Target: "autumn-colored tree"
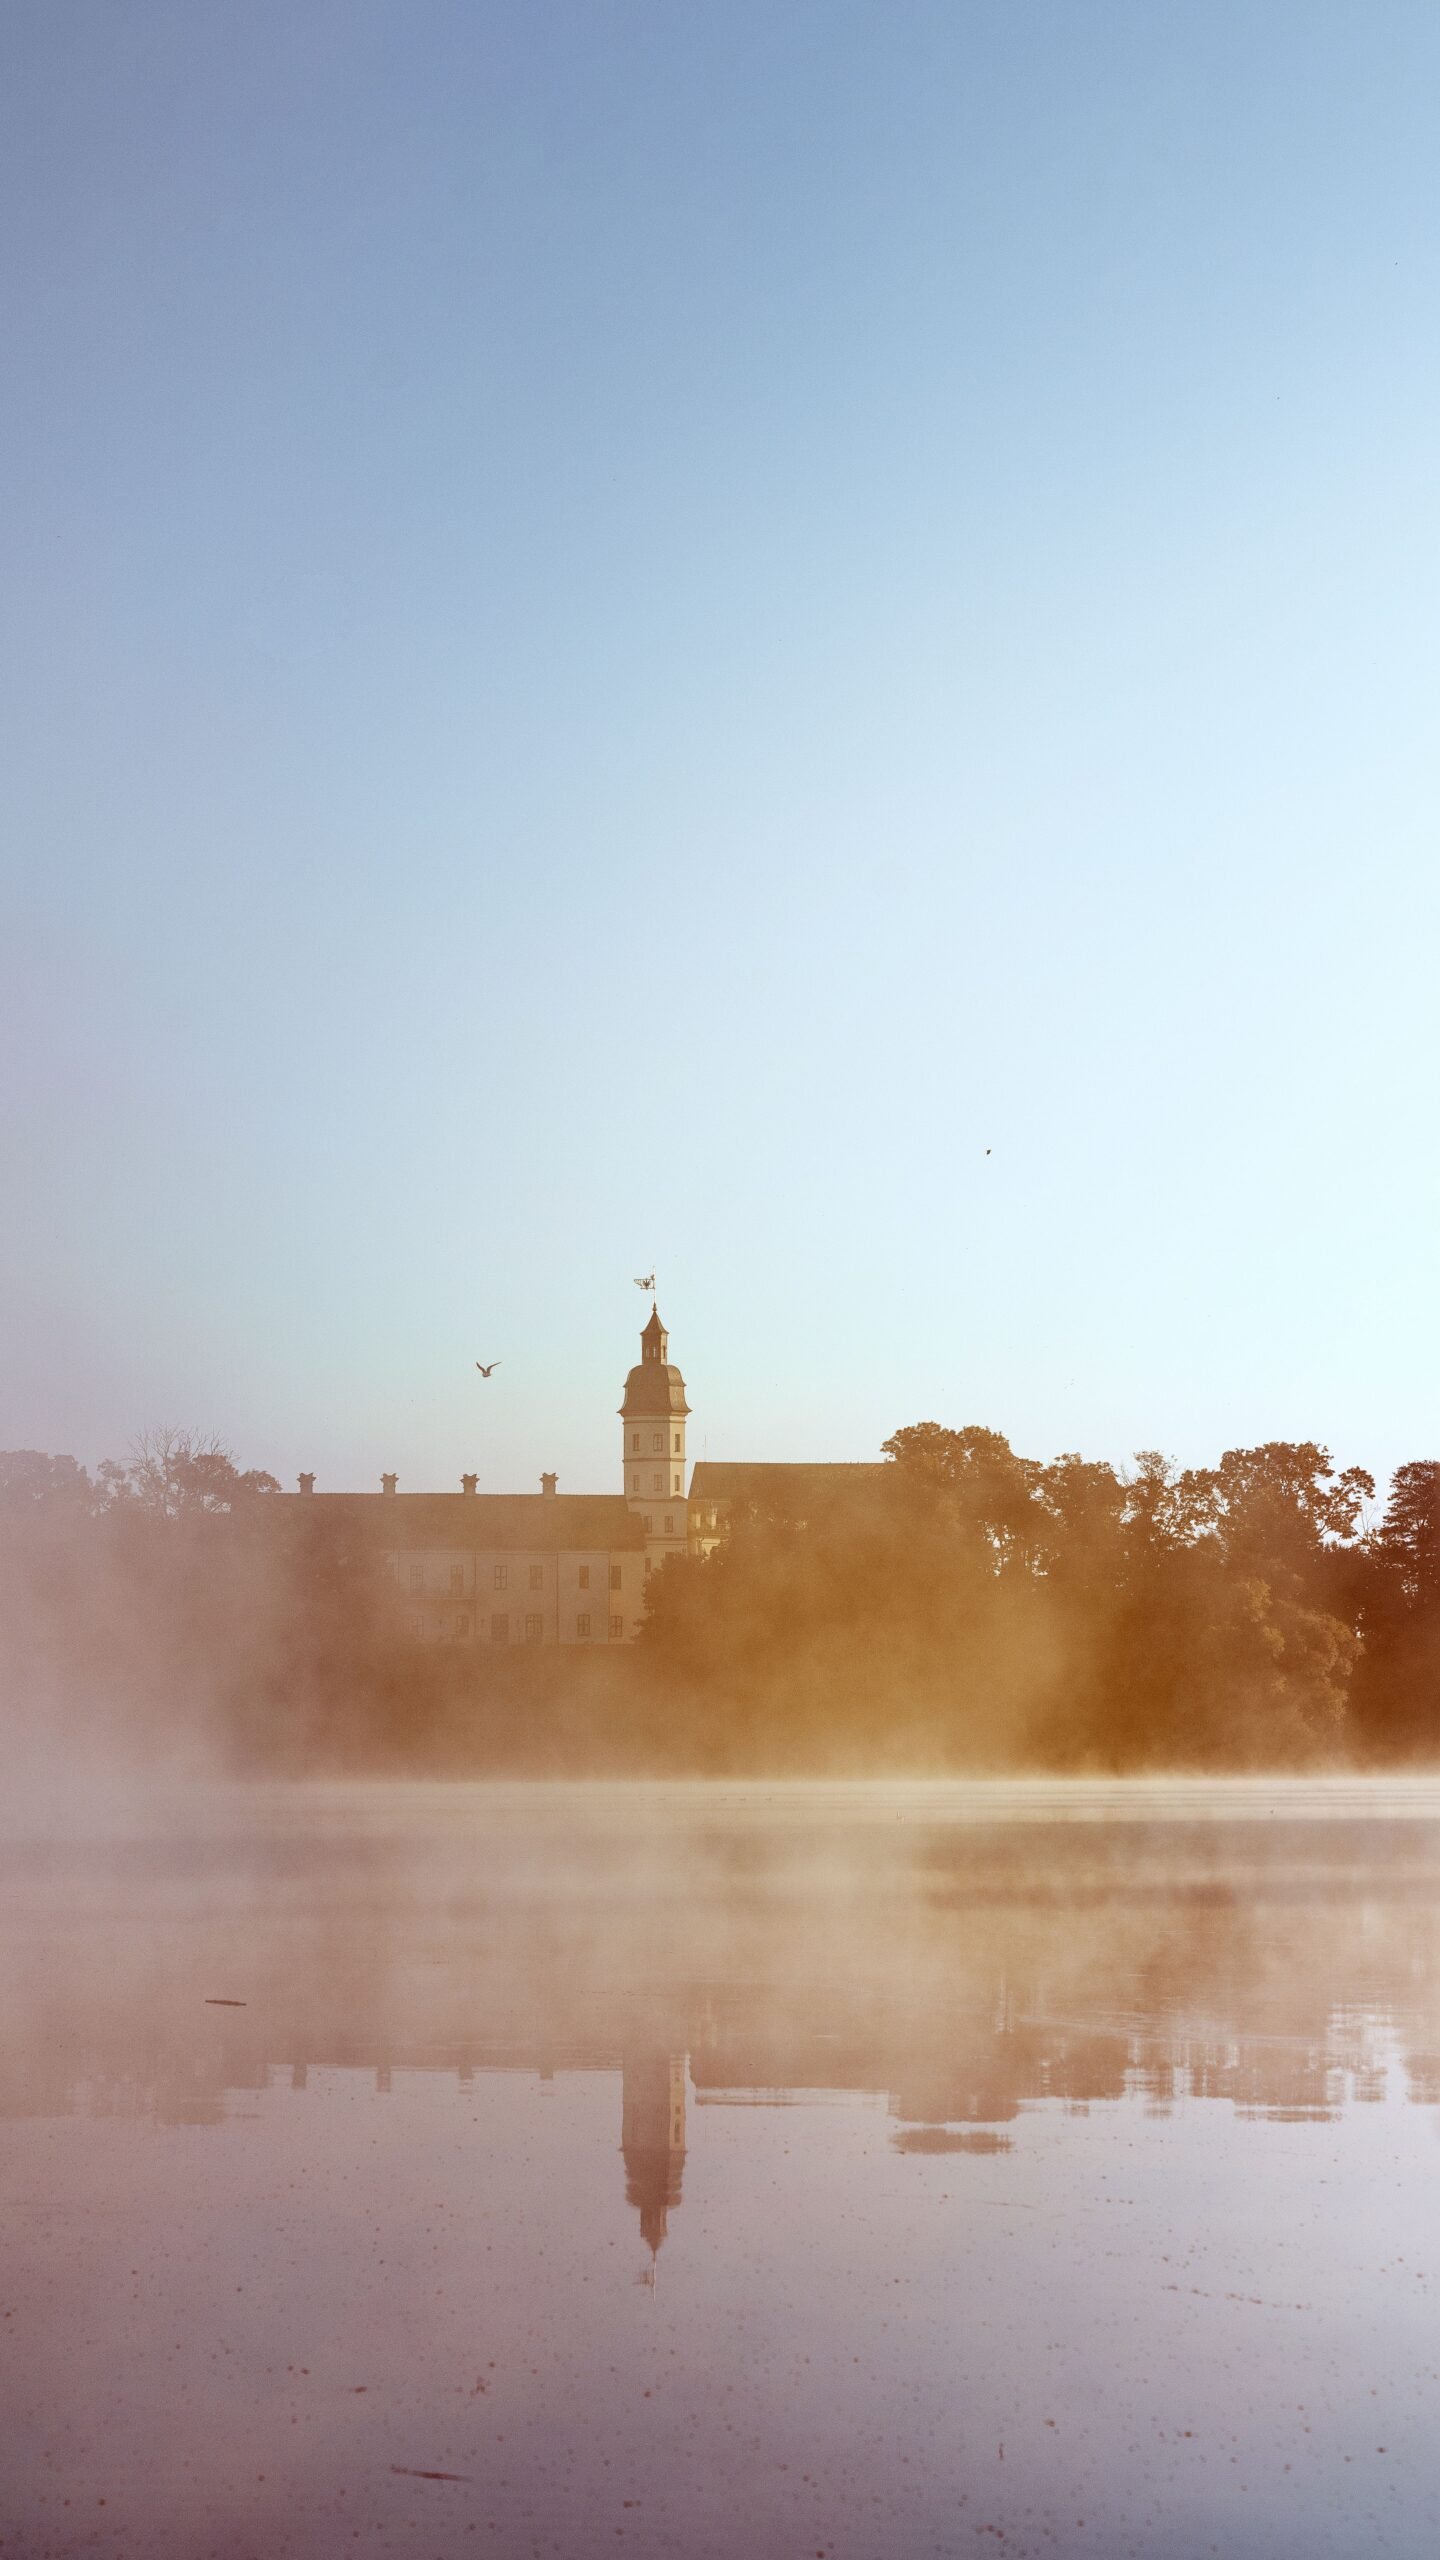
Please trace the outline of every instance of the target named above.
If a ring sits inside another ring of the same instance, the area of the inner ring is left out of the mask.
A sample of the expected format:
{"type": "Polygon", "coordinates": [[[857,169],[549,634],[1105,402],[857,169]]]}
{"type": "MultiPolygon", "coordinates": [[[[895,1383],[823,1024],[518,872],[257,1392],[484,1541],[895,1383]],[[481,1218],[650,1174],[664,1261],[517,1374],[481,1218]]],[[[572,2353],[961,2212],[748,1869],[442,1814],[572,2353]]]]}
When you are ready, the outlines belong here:
{"type": "Polygon", "coordinates": [[[132,1508],[151,1519],[177,1521],[231,1514],[264,1495],[280,1492],[277,1478],[259,1469],[241,1472],[217,1436],[161,1426],[141,1435],[126,1462],[105,1461],[97,1471],[101,1502],[110,1509],[132,1508]]]}
{"type": "Polygon", "coordinates": [[[11,1698],[130,1695],[154,1734],[157,1700],[182,1724],[203,1712],[242,1765],[407,1764],[442,1733],[521,1766],[543,1712],[556,1767],[650,1749],[666,1767],[808,1771],[1025,1765],[1070,1768],[1315,1766],[1354,1750],[1375,1761],[1432,1754],[1440,1740],[1440,1461],[1399,1468],[1379,1528],[1368,1526],[1373,1480],[1312,1442],[1228,1449],[1214,1467],[1182,1468],[1152,1449],[1121,1471],[1069,1451],[1045,1464],[1019,1455],[998,1431],[921,1422],[894,1433],[877,1468],[764,1472],[709,1560],[674,1558],[652,1577],[639,1647],[608,1660],[604,1735],[568,1725],[586,1667],[559,1659],[517,1666],[510,1687],[490,1657],[412,1644],[364,1523],[346,1507],[274,1503],[275,1479],[194,1432],[154,1432],[92,1478],[74,1460],[26,1450],[0,1455],[0,1673],[11,1698]]]}
{"type": "Polygon", "coordinates": [[[978,1542],[988,1549],[989,1568],[998,1574],[1009,1567],[1030,1568],[1035,1560],[1042,1527],[1037,1500],[1043,1470],[1035,1462],[1017,1457],[1005,1436],[974,1424],[955,1431],[927,1422],[902,1428],[883,1444],[884,1455],[892,1461],[913,1508],[929,1507],[934,1516],[972,1544],[978,1542]]]}
{"type": "Polygon", "coordinates": [[[55,1456],[31,1450],[0,1451],[0,1514],[8,1515],[11,1523],[27,1515],[62,1514],[72,1519],[93,1510],[97,1493],[86,1469],[71,1456],[55,1456]]]}
{"type": "Polygon", "coordinates": [[[1356,1685],[1356,1721],[1362,1749],[1375,1758],[1433,1758],[1440,1750],[1440,1461],[1414,1461],[1396,1470],[1382,1523],[1368,1543],[1354,1592],[1364,1648],[1356,1685]]]}

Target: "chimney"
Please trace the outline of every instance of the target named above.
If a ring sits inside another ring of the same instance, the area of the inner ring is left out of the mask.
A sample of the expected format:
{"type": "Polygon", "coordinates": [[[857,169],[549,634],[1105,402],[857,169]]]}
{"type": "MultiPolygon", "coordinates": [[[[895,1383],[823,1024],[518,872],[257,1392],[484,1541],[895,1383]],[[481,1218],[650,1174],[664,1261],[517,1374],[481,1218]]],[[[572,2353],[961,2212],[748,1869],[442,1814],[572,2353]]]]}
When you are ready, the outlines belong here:
{"type": "Polygon", "coordinates": [[[557,1473],[542,1473],[541,1479],[542,1495],[546,1497],[554,1497],[557,1489],[557,1473]]]}
{"type": "Polygon", "coordinates": [[[473,1497],[476,1493],[478,1478],[476,1473],[462,1474],[461,1482],[462,1494],[473,1497]]]}
{"type": "Polygon", "coordinates": [[[301,1473],[298,1478],[299,1489],[302,1496],[313,1496],[316,1476],[312,1473],[301,1473]]]}
{"type": "Polygon", "coordinates": [[[381,1482],[382,1496],[395,1496],[397,1483],[397,1473],[392,1473],[382,1474],[381,1482]]]}

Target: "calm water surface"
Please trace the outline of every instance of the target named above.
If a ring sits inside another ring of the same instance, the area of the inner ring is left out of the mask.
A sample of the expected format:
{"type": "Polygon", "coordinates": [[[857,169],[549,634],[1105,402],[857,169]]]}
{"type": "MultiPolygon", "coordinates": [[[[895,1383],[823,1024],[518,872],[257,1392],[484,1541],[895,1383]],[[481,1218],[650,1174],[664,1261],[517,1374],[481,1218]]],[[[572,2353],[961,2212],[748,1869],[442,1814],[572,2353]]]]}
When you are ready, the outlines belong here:
{"type": "Polygon", "coordinates": [[[153,2555],[745,2554],[880,2560],[929,2553],[1426,2554],[1440,2546],[1440,1789],[1254,1784],[1214,1788],[311,1789],[203,1795],[0,1845],[0,2552],[153,2555]]]}

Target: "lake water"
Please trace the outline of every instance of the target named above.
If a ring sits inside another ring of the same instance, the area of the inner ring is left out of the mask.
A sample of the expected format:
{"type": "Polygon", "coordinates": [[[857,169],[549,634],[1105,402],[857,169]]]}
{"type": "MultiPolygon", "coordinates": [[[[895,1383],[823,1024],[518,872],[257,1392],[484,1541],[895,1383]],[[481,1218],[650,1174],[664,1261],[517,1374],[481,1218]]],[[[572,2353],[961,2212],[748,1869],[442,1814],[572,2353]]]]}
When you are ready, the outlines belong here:
{"type": "Polygon", "coordinates": [[[746,2555],[882,2560],[929,2553],[1433,2554],[1440,2549],[1440,1786],[1233,1785],[232,1790],[135,1803],[123,1825],[71,1812],[59,1838],[13,1833],[0,1850],[0,2552],[189,2560],[295,2553],[746,2555]]]}

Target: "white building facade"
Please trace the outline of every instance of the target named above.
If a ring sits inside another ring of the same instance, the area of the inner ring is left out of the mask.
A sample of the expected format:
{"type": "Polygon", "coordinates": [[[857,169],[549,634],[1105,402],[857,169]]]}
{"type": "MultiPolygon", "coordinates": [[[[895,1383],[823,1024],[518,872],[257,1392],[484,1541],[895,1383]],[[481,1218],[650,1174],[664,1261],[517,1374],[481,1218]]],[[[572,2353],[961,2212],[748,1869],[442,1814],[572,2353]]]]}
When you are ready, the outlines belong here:
{"type": "Polygon", "coordinates": [[[395,1475],[382,1475],[380,1494],[317,1494],[310,1474],[283,1504],[297,1535],[325,1537],[340,1551],[366,1550],[399,1589],[403,1621],[416,1641],[462,1646],[588,1646],[632,1642],[644,1618],[647,1577],[668,1554],[685,1555],[688,1538],[685,1432],[689,1409],[680,1372],[668,1359],[668,1336],[653,1305],[622,1399],[623,1473],[618,1494],[561,1495],[554,1474],[542,1475],[539,1495],[480,1495],[475,1475],[464,1476],[459,1493],[401,1493],[395,1475]]]}

